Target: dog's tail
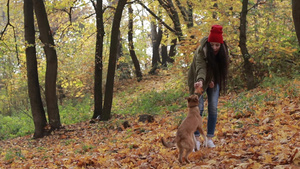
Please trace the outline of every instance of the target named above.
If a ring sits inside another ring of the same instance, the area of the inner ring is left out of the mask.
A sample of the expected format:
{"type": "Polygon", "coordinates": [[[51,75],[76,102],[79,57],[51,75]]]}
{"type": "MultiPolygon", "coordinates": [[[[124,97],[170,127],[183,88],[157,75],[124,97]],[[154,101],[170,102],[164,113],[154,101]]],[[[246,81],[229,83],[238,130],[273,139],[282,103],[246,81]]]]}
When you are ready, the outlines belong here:
{"type": "Polygon", "coordinates": [[[175,144],[170,142],[166,142],[164,138],[161,138],[161,141],[164,146],[168,148],[176,147],[175,146],[175,144]]]}

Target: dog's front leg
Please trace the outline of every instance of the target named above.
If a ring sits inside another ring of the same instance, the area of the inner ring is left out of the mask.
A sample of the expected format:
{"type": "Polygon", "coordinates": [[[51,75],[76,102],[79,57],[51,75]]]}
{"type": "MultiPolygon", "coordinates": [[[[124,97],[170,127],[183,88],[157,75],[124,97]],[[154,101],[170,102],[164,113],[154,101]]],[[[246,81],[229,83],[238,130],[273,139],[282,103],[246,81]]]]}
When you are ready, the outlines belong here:
{"type": "Polygon", "coordinates": [[[199,149],[197,147],[197,140],[194,134],[193,135],[194,147],[194,151],[198,151],[199,149]]]}
{"type": "Polygon", "coordinates": [[[204,140],[204,147],[207,147],[207,138],[205,134],[202,126],[202,122],[201,122],[198,127],[198,131],[200,132],[200,136],[201,134],[204,140]]]}

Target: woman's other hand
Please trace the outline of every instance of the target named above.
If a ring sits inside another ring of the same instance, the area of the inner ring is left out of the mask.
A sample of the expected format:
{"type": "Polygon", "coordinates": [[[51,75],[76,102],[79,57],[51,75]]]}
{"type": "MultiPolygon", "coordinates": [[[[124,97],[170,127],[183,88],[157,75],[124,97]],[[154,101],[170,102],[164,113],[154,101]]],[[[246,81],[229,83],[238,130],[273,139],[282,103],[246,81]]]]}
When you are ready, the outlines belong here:
{"type": "Polygon", "coordinates": [[[214,82],[212,80],[209,85],[210,88],[214,88],[214,82]]]}

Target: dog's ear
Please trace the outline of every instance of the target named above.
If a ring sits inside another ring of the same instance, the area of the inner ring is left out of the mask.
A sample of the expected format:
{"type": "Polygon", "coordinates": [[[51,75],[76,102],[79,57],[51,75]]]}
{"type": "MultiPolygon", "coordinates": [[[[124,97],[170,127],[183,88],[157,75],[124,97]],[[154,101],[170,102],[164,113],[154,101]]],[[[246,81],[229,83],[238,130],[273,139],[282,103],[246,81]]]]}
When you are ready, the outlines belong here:
{"type": "Polygon", "coordinates": [[[198,102],[198,98],[195,97],[193,100],[194,102],[198,102]]]}
{"type": "Polygon", "coordinates": [[[191,101],[191,97],[187,97],[185,98],[189,103],[191,101]]]}

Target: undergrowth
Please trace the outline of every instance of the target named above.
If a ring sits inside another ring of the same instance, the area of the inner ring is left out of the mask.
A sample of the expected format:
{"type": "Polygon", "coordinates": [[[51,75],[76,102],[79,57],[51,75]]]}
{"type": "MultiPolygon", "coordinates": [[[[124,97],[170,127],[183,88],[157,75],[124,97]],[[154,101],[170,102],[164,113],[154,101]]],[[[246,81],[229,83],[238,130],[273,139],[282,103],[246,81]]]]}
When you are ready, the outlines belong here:
{"type": "Polygon", "coordinates": [[[299,83],[296,83],[297,79],[299,79],[299,75],[295,75],[293,80],[285,77],[279,77],[265,78],[263,82],[260,85],[260,86],[252,90],[239,93],[237,95],[233,100],[229,100],[225,105],[226,108],[233,109],[236,117],[244,117],[254,115],[256,110],[260,107],[264,107],[266,103],[267,104],[272,104],[273,102],[277,102],[286,98],[294,98],[299,97],[300,93],[300,88],[299,83]]]}
{"type": "MultiPolygon", "coordinates": [[[[2,140],[23,136],[34,133],[34,127],[33,120],[31,114],[31,110],[24,110],[21,112],[15,112],[10,116],[4,116],[0,114],[0,140],[2,140]]],[[[89,98],[91,97],[87,97],[79,101],[65,101],[64,104],[59,106],[60,114],[61,121],[62,125],[67,125],[76,123],[90,119],[92,116],[91,108],[92,106],[92,99],[89,98]]]]}
{"type": "Polygon", "coordinates": [[[135,97],[133,97],[129,95],[127,97],[123,97],[122,101],[121,102],[123,103],[118,103],[114,104],[113,109],[113,113],[118,114],[127,114],[131,115],[144,114],[157,115],[162,113],[166,111],[175,111],[181,109],[185,106],[186,102],[184,101],[184,97],[187,97],[186,93],[172,89],[168,90],[166,90],[159,92],[152,90],[147,93],[142,93],[135,97]]]}
{"type": "MultiPolygon", "coordinates": [[[[112,114],[129,115],[137,115],[142,114],[159,115],[166,112],[174,112],[185,108],[186,104],[185,97],[189,94],[183,88],[184,83],[177,82],[177,86],[169,89],[163,85],[163,90],[155,90],[153,89],[149,91],[145,90],[141,92],[136,89],[134,93],[134,88],[128,88],[128,91],[124,90],[116,94],[116,96],[113,101],[112,114]]],[[[277,101],[277,99],[281,99],[285,97],[299,97],[300,94],[299,89],[300,87],[298,83],[295,83],[299,76],[295,76],[294,79],[289,79],[282,77],[277,77],[267,78],[261,83],[260,87],[250,91],[239,92],[233,100],[229,100],[224,104],[224,108],[233,109],[237,115],[254,114],[258,106],[263,106],[267,102],[277,101]],[[264,92],[263,90],[273,91],[271,92],[264,92]]],[[[10,116],[5,116],[0,114],[0,140],[1,140],[32,134],[34,131],[33,121],[31,117],[31,110],[22,110],[22,112],[15,112],[10,116]]],[[[61,121],[63,125],[67,125],[76,123],[90,119],[92,117],[93,107],[93,100],[91,96],[87,96],[81,100],[72,100],[66,101],[61,105],[59,106],[61,121]]],[[[170,84],[165,85],[170,87],[170,84]]]]}

